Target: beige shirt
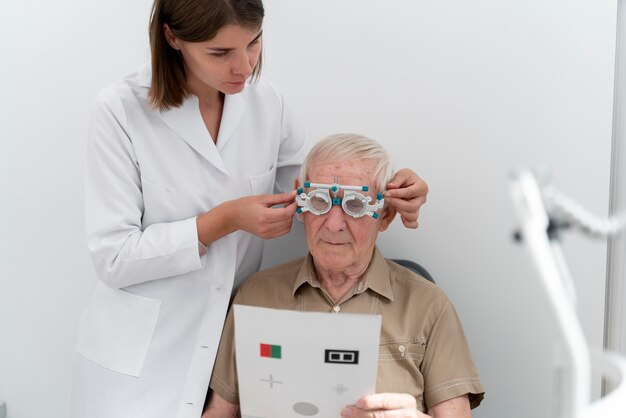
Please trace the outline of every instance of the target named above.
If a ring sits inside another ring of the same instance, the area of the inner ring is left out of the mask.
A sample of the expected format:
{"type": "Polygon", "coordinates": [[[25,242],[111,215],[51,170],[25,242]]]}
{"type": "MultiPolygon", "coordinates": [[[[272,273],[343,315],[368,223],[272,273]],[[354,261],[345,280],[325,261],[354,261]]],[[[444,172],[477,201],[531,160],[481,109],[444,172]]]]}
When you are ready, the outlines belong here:
{"type": "MultiPolygon", "coordinates": [[[[461,325],[452,305],[441,289],[434,284],[391,261],[386,261],[376,248],[373,258],[362,279],[335,305],[315,276],[311,255],[255,274],[239,288],[232,304],[237,304],[303,311],[362,313],[382,315],[378,370],[376,392],[410,393],[416,398],[418,407],[423,412],[442,401],[468,394],[472,409],[482,402],[484,392],[473,363],[461,325]]],[[[234,331],[232,308],[225,325],[210,385],[211,389],[230,403],[239,404],[233,335],[234,331]]]]}

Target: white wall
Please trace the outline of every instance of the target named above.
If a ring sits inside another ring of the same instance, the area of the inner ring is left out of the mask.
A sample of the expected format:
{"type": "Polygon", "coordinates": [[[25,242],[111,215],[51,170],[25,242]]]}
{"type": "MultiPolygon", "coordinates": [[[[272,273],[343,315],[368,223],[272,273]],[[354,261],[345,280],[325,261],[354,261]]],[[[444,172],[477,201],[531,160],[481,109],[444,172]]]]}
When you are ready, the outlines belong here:
{"type": "MultiPolygon", "coordinates": [[[[610,213],[615,214],[626,212],[626,70],[626,2],[622,1],[618,6],[618,33],[616,49],[616,65],[613,128],[611,194],[610,213]]],[[[609,247],[607,287],[607,322],[605,339],[606,347],[612,350],[626,354],[626,312],[624,308],[626,301],[626,234],[613,237],[609,240],[609,247]]]]}
{"type": "Polygon", "coordinates": [[[28,418],[35,417],[64,418],[68,416],[68,404],[72,342],[79,316],[94,281],[94,275],[83,237],[83,174],[84,146],[92,100],[99,89],[136,68],[147,58],[147,26],[150,1],[34,0],[26,2],[3,2],[0,29],[3,57],[0,72],[1,110],[3,131],[0,148],[1,232],[0,265],[0,395],[6,398],[9,418],[28,418]]]}
{"type": "MultiPolygon", "coordinates": [[[[378,139],[387,146],[399,166],[412,167],[429,182],[431,192],[417,231],[403,229],[398,221],[379,241],[387,256],[415,259],[426,265],[457,306],[488,394],[474,417],[549,417],[552,409],[553,321],[526,254],[509,239],[516,224],[507,189],[507,173],[521,165],[549,167],[554,183],[596,213],[605,214],[608,209],[615,24],[615,1],[565,0],[488,1],[344,0],[266,0],[265,75],[279,87],[316,139],[337,131],[356,131],[378,139]]],[[[5,5],[1,30],[4,58],[0,71],[3,95],[0,187],[2,191],[0,268],[0,394],[7,400],[9,418],[66,417],[72,339],[78,317],[94,280],[82,234],[82,171],[84,142],[91,101],[98,89],[138,67],[148,55],[146,31],[150,1],[37,0],[5,5]]],[[[591,345],[601,346],[606,244],[566,235],[565,251],[581,295],[579,312],[591,345]]],[[[265,265],[301,255],[297,233],[269,244],[265,265]]]]}

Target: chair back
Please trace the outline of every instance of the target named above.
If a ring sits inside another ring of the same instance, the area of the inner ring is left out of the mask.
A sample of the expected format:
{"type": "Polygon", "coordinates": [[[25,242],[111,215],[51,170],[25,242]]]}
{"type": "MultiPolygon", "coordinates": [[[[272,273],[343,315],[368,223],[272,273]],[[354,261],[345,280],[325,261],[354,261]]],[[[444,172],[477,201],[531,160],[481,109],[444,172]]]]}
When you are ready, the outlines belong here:
{"type": "Polygon", "coordinates": [[[408,269],[425,278],[433,283],[435,283],[434,279],[426,269],[422,266],[416,262],[404,259],[390,259],[393,261],[408,269]]]}

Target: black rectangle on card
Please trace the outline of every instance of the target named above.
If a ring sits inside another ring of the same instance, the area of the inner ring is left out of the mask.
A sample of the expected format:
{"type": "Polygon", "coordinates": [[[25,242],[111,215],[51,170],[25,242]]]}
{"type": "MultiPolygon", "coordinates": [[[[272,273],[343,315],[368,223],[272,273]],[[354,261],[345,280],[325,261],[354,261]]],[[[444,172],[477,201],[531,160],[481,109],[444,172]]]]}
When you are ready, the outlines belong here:
{"type": "Polygon", "coordinates": [[[329,349],[325,349],[325,363],[344,364],[358,364],[359,350],[345,350],[329,349]]]}

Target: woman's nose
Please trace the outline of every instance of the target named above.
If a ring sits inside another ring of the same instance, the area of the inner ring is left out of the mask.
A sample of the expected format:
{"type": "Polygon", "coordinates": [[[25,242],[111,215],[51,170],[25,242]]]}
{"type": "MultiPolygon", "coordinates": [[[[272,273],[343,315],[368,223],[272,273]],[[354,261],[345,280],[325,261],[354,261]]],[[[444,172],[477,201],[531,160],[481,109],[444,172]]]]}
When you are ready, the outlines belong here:
{"type": "Polygon", "coordinates": [[[233,74],[243,75],[247,78],[252,72],[252,67],[250,62],[250,58],[247,52],[242,53],[237,55],[237,58],[233,70],[233,74]]]}

